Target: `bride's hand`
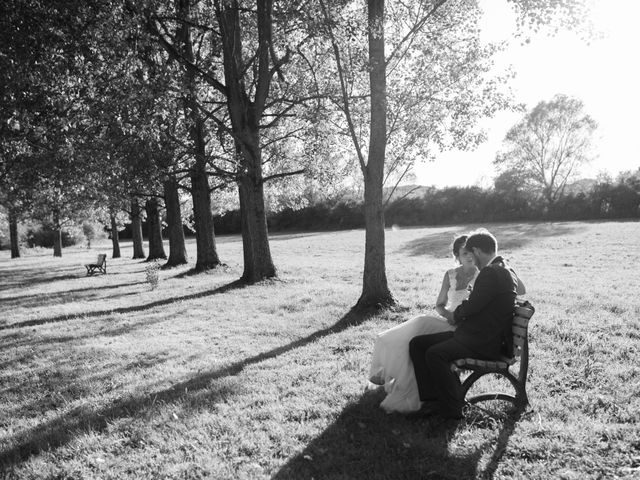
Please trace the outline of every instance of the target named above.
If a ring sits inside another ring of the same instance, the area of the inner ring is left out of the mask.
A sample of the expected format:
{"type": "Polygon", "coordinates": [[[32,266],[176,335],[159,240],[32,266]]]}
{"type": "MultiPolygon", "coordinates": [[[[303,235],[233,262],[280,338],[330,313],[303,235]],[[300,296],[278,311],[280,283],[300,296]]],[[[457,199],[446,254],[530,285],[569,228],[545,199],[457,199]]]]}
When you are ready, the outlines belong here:
{"type": "Polygon", "coordinates": [[[453,312],[449,311],[450,310],[445,310],[445,314],[444,316],[446,319],[447,323],[451,325],[455,325],[454,317],[453,312]]]}

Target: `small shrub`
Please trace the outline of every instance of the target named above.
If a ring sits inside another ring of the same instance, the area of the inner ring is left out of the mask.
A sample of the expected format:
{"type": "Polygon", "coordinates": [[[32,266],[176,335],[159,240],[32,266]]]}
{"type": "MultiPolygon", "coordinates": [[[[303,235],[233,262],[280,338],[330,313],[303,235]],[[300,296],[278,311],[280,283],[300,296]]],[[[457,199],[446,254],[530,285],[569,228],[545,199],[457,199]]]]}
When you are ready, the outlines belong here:
{"type": "Polygon", "coordinates": [[[102,224],[86,221],[82,223],[82,231],[86,241],[86,246],[90,250],[92,241],[107,238],[102,224]]]}
{"type": "Polygon", "coordinates": [[[146,281],[150,284],[151,290],[155,290],[158,286],[159,282],[159,274],[160,266],[157,261],[153,261],[148,263],[149,264],[145,267],[145,271],[146,281]]]}
{"type": "MultiPolygon", "coordinates": [[[[39,226],[41,227],[28,228],[25,234],[27,246],[31,248],[36,247],[53,248],[55,233],[49,226],[39,226]]],[[[75,245],[82,241],[83,235],[82,231],[77,227],[69,227],[62,230],[62,246],[67,247],[75,245]]]]}

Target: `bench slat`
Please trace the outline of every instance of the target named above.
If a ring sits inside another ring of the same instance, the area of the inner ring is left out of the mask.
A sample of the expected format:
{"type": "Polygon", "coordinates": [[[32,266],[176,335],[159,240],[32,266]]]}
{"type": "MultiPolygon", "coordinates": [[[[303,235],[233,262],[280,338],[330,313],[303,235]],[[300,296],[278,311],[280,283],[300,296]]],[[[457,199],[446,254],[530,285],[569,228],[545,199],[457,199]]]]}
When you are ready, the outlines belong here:
{"type": "Polygon", "coordinates": [[[523,305],[518,305],[515,309],[515,315],[529,319],[532,317],[535,311],[536,310],[531,307],[523,305]]]}
{"type": "Polygon", "coordinates": [[[512,328],[513,333],[514,337],[526,337],[527,335],[528,330],[529,329],[514,325],[512,328]]]}

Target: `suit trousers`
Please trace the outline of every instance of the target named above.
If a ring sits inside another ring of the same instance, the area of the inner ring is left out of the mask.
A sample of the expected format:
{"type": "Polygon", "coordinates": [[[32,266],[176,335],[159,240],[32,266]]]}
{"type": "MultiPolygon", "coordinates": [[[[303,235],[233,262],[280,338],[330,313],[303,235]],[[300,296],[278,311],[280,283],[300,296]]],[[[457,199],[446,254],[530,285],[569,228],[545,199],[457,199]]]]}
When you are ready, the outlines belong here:
{"type": "Polygon", "coordinates": [[[450,369],[452,361],[461,358],[479,356],[454,338],[454,332],[443,332],[434,334],[414,337],[409,343],[410,356],[413,363],[420,399],[424,401],[437,399],[442,416],[457,418],[461,416],[464,399],[460,381],[458,375],[450,369]]]}

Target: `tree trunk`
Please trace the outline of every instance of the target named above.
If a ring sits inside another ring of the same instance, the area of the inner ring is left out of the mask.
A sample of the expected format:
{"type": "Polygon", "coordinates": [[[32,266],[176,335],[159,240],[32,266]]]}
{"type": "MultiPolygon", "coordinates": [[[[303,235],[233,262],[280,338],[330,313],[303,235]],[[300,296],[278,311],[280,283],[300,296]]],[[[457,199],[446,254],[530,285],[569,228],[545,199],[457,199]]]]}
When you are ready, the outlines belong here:
{"type": "Polygon", "coordinates": [[[396,303],[388,287],[385,264],[385,241],[383,199],[383,181],[386,141],[386,72],[384,46],[384,0],[368,0],[370,82],[371,94],[371,117],[369,149],[367,166],[363,172],[365,188],[364,210],[365,218],[365,257],[363,279],[363,289],[356,306],[361,309],[385,307],[396,303]]]}
{"type": "Polygon", "coordinates": [[[194,226],[196,238],[197,256],[195,268],[196,271],[204,271],[212,269],[220,265],[220,261],[217,252],[215,239],[213,217],[211,209],[211,204],[208,177],[206,171],[206,166],[197,160],[191,171],[192,197],[194,217],[194,226]]]}
{"type": "Polygon", "coordinates": [[[133,241],[133,259],[144,258],[146,257],[143,242],[142,223],[140,206],[137,199],[132,199],[131,204],[132,239],[133,241]]]}
{"type": "Polygon", "coordinates": [[[388,287],[385,263],[385,243],[384,214],[382,204],[382,188],[378,188],[370,178],[369,180],[365,180],[365,202],[364,206],[365,226],[365,255],[362,292],[357,304],[358,308],[366,309],[373,307],[378,308],[393,305],[395,301],[388,287]]]}
{"type": "Polygon", "coordinates": [[[113,250],[112,254],[112,258],[120,258],[121,256],[119,241],[119,235],[117,223],[115,214],[112,212],[110,212],[111,234],[113,250]]]}
{"type": "Polygon", "coordinates": [[[242,280],[251,283],[277,276],[270,252],[264,201],[261,149],[259,143],[259,125],[270,86],[269,46],[271,41],[271,24],[272,4],[271,0],[258,0],[257,5],[258,37],[258,66],[254,102],[250,98],[243,78],[244,64],[242,48],[242,29],[239,18],[237,1],[226,2],[218,8],[217,13],[221,31],[227,103],[240,166],[238,182],[242,228],[244,268],[242,280]]]}
{"type": "Polygon", "coordinates": [[[62,257],[62,231],[60,223],[59,213],[57,209],[54,209],[53,214],[53,221],[54,225],[53,226],[54,235],[53,252],[54,257],[62,257]]]}
{"type": "Polygon", "coordinates": [[[10,208],[9,213],[9,226],[10,236],[11,254],[11,258],[19,258],[20,256],[19,240],[18,235],[18,226],[17,215],[10,208]]]}
{"type": "MultiPolygon", "coordinates": [[[[264,205],[264,193],[261,178],[257,179],[249,175],[242,175],[238,181],[241,216],[243,247],[244,271],[241,279],[248,283],[254,283],[267,278],[272,278],[276,276],[276,270],[271,257],[266,217],[264,205]]],[[[261,177],[261,168],[258,173],[261,177]]]]}
{"type": "Polygon", "coordinates": [[[164,183],[164,194],[166,209],[166,215],[169,233],[169,249],[170,251],[168,260],[165,266],[171,267],[188,263],[185,242],[178,189],[178,183],[175,177],[171,175],[164,183]]]}
{"type": "MultiPolygon", "coordinates": [[[[213,216],[211,209],[211,201],[207,169],[205,124],[200,113],[198,102],[198,89],[195,74],[191,69],[185,69],[183,75],[185,116],[190,119],[189,126],[189,133],[193,146],[193,151],[195,162],[190,172],[192,198],[196,239],[196,250],[197,254],[195,271],[204,271],[215,268],[221,263],[218,256],[215,239],[213,216]]],[[[195,63],[190,35],[189,21],[190,17],[190,4],[188,0],[178,0],[176,4],[179,18],[184,19],[179,25],[177,34],[182,50],[182,54],[188,62],[195,63]]]]}
{"type": "Polygon", "coordinates": [[[162,231],[162,227],[159,207],[157,198],[153,197],[146,201],[145,207],[147,216],[149,251],[147,261],[158,259],[167,259],[163,246],[162,231]]]}

